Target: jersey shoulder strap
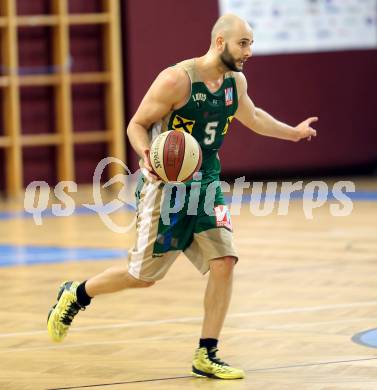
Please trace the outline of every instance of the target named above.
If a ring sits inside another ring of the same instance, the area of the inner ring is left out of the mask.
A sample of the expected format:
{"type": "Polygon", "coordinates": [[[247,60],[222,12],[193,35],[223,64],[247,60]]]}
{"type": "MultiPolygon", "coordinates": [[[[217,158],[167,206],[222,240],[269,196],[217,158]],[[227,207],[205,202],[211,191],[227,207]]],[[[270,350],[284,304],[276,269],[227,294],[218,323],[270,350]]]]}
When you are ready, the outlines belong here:
{"type": "MultiPolygon", "coordinates": [[[[199,77],[196,71],[195,62],[195,58],[191,58],[193,59],[188,59],[180,62],[172,66],[177,67],[178,67],[186,71],[190,79],[192,84],[198,82],[203,82],[203,80],[199,78],[199,77]]],[[[230,71],[226,73],[225,72],[224,79],[231,79],[236,80],[232,71],[230,71]]]]}
{"type": "Polygon", "coordinates": [[[174,65],[174,67],[180,68],[184,70],[188,75],[192,83],[199,81],[196,74],[195,69],[195,59],[193,58],[194,59],[190,59],[182,61],[174,65]]]}

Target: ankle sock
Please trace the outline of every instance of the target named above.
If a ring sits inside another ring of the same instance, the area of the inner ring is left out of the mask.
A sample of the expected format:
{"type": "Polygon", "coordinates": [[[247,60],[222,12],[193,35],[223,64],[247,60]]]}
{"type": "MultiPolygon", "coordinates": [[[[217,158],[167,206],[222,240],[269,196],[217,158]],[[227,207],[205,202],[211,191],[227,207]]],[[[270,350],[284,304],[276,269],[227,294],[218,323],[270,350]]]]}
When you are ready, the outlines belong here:
{"type": "Polygon", "coordinates": [[[214,348],[217,348],[218,340],[219,339],[209,338],[204,338],[206,339],[201,338],[199,342],[199,348],[205,347],[209,351],[214,348]]]}
{"type": "Polygon", "coordinates": [[[89,305],[91,301],[92,298],[88,295],[86,291],[85,286],[86,281],[84,281],[78,286],[76,291],[77,301],[79,304],[79,305],[84,307],[89,305]]]}

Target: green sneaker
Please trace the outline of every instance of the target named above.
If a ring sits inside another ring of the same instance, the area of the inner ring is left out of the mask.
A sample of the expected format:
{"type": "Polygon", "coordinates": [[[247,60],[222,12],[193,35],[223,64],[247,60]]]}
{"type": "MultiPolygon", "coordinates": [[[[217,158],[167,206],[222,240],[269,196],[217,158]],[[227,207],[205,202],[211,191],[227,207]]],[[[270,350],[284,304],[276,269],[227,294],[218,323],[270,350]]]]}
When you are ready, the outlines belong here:
{"type": "Polygon", "coordinates": [[[60,287],[57,299],[58,302],[50,309],[47,320],[47,326],[48,332],[52,340],[56,342],[61,342],[66,335],[73,319],[80,310],[85,310],[85,307],[80,306],[77,301],[76,290],[80,283],[71,281],[65,281],[60,287]]]}
{"type": "Polygon", "coordinates": [[[199,377],[204,377],[220,379],[241,379],[245,377],[245,372],[241,369],[235,368],[230,366],[217,357],[216,354],[219,350],[216,348],[212,348],[208,353],[207,348],[203,347],[196,350],[192,366],[192,375],[199,377]]]}

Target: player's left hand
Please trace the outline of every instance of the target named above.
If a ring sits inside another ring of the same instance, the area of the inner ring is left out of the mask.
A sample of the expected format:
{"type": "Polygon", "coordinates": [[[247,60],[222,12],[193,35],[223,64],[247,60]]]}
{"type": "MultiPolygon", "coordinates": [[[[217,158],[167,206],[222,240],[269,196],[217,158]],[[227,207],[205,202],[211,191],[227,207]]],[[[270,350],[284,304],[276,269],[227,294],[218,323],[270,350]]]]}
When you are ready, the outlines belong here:
{"type": "Polygon", "coordinates": [[[311,137],[315,137],[317,134],[316,130],[310,126],[312,123],[318,121],[318,117],[310,117],[299,124],[294,128],[297,132],[297,141],[301,140],[306,138],[309,142],[311,139],[311,137]]]}

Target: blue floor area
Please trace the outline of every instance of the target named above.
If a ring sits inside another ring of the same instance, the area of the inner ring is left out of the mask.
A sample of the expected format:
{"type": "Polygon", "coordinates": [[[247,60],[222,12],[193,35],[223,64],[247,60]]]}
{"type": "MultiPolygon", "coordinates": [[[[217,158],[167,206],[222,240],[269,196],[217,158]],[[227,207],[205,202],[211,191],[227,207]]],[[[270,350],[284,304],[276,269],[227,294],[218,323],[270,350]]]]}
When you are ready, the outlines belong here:
{"type": "MultiPolygon", "coordinates": [[[[0,220],[22,219],[33,218],[33,214],[25,211],[16,211],[12,212],[8,211],[6,212],[0,212],[0,220]]],[[[73,215],[93,215],[98,212],[83,206],[75,208],[73,215]]],[[[53,214],[51,209],[47,209],[41,213],[42,218],[54,218],[57,217],[53,214]]],[[[130,205],[125,204],[122,210],[127,211],[135,212],[135,208],[130,205]]],[[[103,209],[105,213],[106,211],[105,206],[103,209]]]]}
{"type": "Polygon", "coordinates": [[[371,329],[357,334],[352,337],[352,340],[357,343],[368,347],[377,348],[377,329],[371,329]]]}
{"type": "MultiPolygon", "coordinates": [[[[356,201],[377,202],[377,191],[359,191],[352,193],[345,193],[352,201],[356,201]]],[[[11,212],[0,212],[0,220],[9,220],[16,219],[33,218],[32,214],[25,211],[11,212]]],[[[73,215],[91,215],[96,214],[96,211],[95,211],[82,206],[77,207],[73,215]]],[[[248,203],[252,202],[250,194],[246,195],[243,195],[242,198],[238,197],[235,201],[238,203],[248,203]]],[[[280,194],[276,194],[275,196],[271,197],[262,194],[262,201],[268,200],[269,201],[279,201],[280,197],[280,194]]],[[[295,200],[303,199],[303,191],[297,191],[292,193],[290,199],[295,200]]],[[[56,216],[52,212],[50,208],[42,212],[42,218],[55,218],[56,216]]],[[[135,210],[132,206],[125,204],[122,210],[134,212],[135,210]]],[[[328,194],[326,198],[327,201],[331,201],[336,200],[332,194],[328,194]]],[[[232,196],[225,194],[225,199],[228,204],[232,201],[232,196]]]]}
{"type": "Polygon", "coordinates": [[[0,267],[4,267],[22,265],[58,263],[62,262],[71,261],[99,260],[112,259],[127,258],[127,250],[115,249],[93,248],[69,248],[49,246],[42,246],[28,245],[24,246],[16,245],[0,245],[0,267]]]}
{"type": "MultiPolygon", "coordinates": [[[[100,260],[125,258],[127,255],[127,250],[116,249],[90,248],[70,248],[47,246],[36,246],[28,245],[24,246],[12,245],[0,245],[0,267],[23,265],[56,263],[70,261],[100,260]]],[[[347,193],[347,196],[354,201],[360,201],[377,202],[377,191],[358,191],[353,193],[347,193]]],[[[24,211],[18,212],[0,212],[0,220],[25,219],[33,218],[33,215],[24,211]]],[[[85,207],[81,206],[76,208],[74,216],[95,214],[96,212],[85,207]]],[[[249,203],[252,201],[249,193],[234,200],[238,203],[249,203]]],[[[298,200],[303,199],[303,191],[296,191],[291,196],[291,200],[298,200]]],[[[56,218],[50,209],[42,212],[42,218],[56,218]]],[[[278,194],[273,197],[262,196],[262,201],[269,200],[279,201],[280,195],[278,194]]],[[[134,212],[134,210],[130,205],[125,205],[123,210],[134,212]]],[[[228,203],[233,199],[230,195],[224,197],[228,203]]],[[[330,193],[326,199],[330,201],[335,199],[330,193]]],[[[376,341],[377,339],[377,330],[376,332],[376,341]]]]}

